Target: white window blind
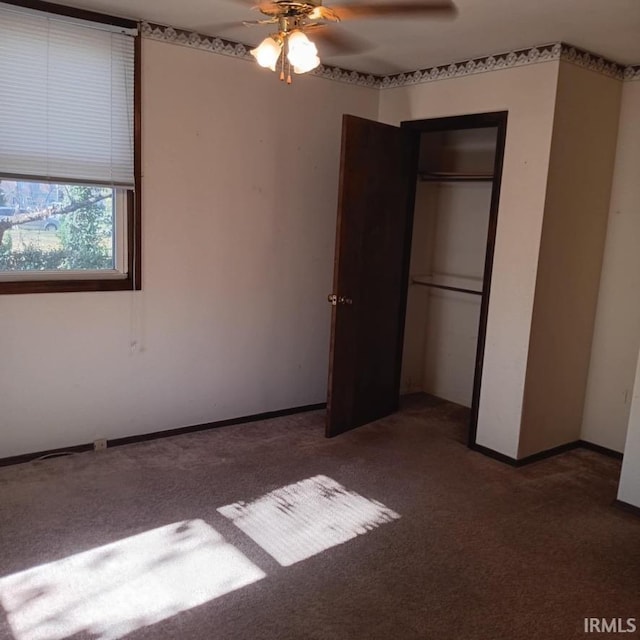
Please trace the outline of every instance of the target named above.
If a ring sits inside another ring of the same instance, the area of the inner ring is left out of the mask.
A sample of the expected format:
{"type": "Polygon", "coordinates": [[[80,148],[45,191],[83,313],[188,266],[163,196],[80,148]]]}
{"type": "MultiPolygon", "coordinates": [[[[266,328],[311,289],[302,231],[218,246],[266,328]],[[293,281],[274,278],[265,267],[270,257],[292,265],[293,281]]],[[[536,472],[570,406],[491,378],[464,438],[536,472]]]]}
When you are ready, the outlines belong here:
{"type": "Polygon", "coordinates": [[[134,185],[134,37],[104,27],[0,4],[0,176],[130,187],[134,185]]]}

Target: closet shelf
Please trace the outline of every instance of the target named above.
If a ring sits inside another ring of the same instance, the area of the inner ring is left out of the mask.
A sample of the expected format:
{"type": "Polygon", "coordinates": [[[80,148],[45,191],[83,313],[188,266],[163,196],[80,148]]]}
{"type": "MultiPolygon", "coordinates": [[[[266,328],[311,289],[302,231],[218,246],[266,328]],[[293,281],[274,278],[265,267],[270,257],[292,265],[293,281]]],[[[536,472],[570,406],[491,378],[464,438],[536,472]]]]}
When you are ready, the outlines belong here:
{"type": "Polygon", "coordinates": [[[447,276],[442,274],[424,275],[412,275],[411,283],[417,285],[475,295],[483,295],[482,285],[483,284],[481,279],[456,276],[447,276]]]}
{"type": "Polygon", "coordinates": [[[490,173],[468,173],[446,172],[419,172],[418,175],[420,180],[424,182],[492,182],[494,176],[490,173]]]}

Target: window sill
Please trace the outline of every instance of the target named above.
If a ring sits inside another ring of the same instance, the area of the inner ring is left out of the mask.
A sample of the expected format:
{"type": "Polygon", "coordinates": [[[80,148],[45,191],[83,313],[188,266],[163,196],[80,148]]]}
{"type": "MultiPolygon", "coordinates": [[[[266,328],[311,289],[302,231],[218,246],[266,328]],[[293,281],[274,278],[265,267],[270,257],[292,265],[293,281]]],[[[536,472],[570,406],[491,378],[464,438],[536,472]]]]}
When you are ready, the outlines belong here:
{"type": "Polygon", "coordinates": [[[140,284],[135,282],[131,276],[122,277],[121,273],[118,277],[101,275],[99,277],[69,278],[62,278],[54,280],[36,279],[27,280],[23,278],[8,280],[0,280],[0,295],[5,294],[63,293],[68,292],[118,291],[133,290],[140,290],[140,284]]]}

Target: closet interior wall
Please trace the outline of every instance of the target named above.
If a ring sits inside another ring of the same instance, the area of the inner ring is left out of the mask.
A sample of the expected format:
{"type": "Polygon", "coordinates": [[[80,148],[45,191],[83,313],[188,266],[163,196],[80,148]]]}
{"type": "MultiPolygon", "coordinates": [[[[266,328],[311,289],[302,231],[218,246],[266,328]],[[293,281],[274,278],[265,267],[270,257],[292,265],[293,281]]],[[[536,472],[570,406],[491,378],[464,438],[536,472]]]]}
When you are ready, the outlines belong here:
{"type": "Polygon", "coordinates": [[[424,392],[471,408],[482,294],[497,136],[496,127],[425,132],[421,136],[414,216],[401,383],[401,393],[424,392]]]}

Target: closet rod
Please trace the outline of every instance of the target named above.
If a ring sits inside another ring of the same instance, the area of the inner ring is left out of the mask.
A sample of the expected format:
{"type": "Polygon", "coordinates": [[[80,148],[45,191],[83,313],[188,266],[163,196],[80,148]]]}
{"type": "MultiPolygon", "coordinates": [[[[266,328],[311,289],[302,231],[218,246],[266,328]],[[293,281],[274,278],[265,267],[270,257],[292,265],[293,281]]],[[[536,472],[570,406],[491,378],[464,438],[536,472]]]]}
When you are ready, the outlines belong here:
{"type": "Polygon", "coordinates": [[[468,289],[437,284],[431,283],[427,283],[413,280],[413,284],[417,285],[435,288],[451,291],[464,293],[476,295],[483,295],[483,291],[472,290],[468,289]]]}

